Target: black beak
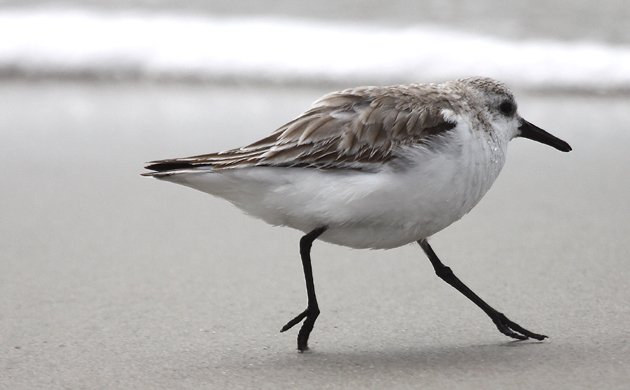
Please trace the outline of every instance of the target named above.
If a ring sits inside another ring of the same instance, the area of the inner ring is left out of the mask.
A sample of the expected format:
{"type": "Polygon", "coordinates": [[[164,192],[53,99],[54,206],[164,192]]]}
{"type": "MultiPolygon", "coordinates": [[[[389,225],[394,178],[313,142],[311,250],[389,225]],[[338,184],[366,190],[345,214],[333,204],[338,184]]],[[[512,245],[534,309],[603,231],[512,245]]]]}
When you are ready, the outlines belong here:
{"type": "Polygon", "coordinates": [[[553,147],[559,150],[564,152],[568,152],[572,150],[572,149],[568,143],[554,136],[542,129],[521,118],[521,124],[519,127],[520,133],[518,136],[530,139],[553,147]]]}

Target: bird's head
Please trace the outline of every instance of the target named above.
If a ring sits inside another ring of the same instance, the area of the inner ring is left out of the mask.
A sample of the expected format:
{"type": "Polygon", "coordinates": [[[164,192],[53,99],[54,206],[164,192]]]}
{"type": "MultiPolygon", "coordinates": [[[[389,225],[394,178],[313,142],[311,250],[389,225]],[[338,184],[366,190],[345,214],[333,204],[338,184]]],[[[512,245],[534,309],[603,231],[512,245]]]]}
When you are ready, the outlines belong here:
{"type": "Polygon", "coordinates": [[[493,79],[482,77],[473,77],[459,80],[457,80],[469,88],[474,90],[477,94],[490,117],[490,121],[497,132],[501,132],[503,137],[508,140],[518,137],[527,138],[553,147],[564,152],[568,152],[572,150],[569,144],[527,121],[519,115],[515,99],[509,88],[504,84],[493,79]]]}

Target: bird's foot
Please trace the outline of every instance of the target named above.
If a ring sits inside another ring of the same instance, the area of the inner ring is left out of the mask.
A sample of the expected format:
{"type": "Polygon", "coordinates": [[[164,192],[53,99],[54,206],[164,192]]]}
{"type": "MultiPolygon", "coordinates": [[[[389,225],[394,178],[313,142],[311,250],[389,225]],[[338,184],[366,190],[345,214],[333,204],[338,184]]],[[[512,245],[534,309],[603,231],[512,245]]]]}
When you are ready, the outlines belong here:
{"type": "Polygon", "coordinates": [[[308,340],[311,332],[313,328],[315,322],[320,312],[318,307],[310,307],[310,305],[307,309],[288,322],[281,330],[281,332],[285,332],[303,320],[304,321],[300,330],[298,334],[297,343],[297,348],[299,352],[303,352],[309,349],[308,346],[308,340]]]}
{"type": "Polygon", "coordinates": [[[490,316],[500,332],[507,336],[511,337],[518,340],[525,340],[530,338],[538,340],[544,340],[548,336],[534,333],[524,328],[510,320],[502,313],[496,312],[490,316]]]}

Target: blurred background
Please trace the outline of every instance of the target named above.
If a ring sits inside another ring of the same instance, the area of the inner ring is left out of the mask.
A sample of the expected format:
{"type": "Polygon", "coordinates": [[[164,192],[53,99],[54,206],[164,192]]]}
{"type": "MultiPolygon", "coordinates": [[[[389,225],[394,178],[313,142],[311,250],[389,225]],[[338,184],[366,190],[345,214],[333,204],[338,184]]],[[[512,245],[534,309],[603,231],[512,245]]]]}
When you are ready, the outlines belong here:
{"type": "Polygon", "coordinates": [[[0,77],[21,77],[176,80],[251,83],[284,83],[333,84],[419,82],[444,80],[470,74],[482,74],[499,78],[516,86],[531,89],[561,89],[591,92],[630,89],[630,30],[625,27],[630,15],[630,5],[621,0],[605,0],[600,2],[559,0],[531,2],[507,6],[499,0],[488,0],[472,3],[464,1],[413,1],[397,0],[388,2],[348,0],[315,2],[298,2],[285,0],[255,1],[95,1],[3,0],[0,4],[0,33],[4,38],[0,46],[0,77]]]}
{"type": "Polygon", "coordinates": [[[0,0],[0,388],[419,388],[591,388],[626,389],[628,382],[630,302],[630,207],[630,154],[630,2],[625,0],[435,1],[398,0],[248,1],[0,0]],[[513,87],[523,117],[569,142],[574,150],[568,155],[526,140],[513,140],[505,169],[490,192],[470,214],[432,239],[435,250],[472,289],[521,325],[552,336],[546,343],[511,343],[497,333],[484,314],[437,278],[419,249],[412,245],[389,251],[356,251],[322,243],[313,245],[314,271],[322,313],[310,341],[315,353],[302,356],[294,353],[296,332],[280,335],[279,327],[303,308],[306,293],[296,247],[301,233],[255,221],[223,201],[189,189],[139,176],[145,161],[213,152],[250,143],[297,116],[326,91],[364,84],[436,82],[473,75],[494,76],[513,87]]]}

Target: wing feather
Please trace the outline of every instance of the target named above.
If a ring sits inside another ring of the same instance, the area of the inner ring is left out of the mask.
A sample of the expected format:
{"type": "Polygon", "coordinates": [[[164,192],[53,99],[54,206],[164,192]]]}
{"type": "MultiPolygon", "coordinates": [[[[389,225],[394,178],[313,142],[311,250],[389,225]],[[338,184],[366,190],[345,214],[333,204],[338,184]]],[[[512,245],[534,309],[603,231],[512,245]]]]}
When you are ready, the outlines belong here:
{"type": "MultiPolygon", "coordinates": [[[[204,167],[215,170],[256,166],[306,167],[324,169],[348,169],[373,170],[395,158],[400,146],[426,143],[431,137],[451,130],[456,124],[445,119],[442,113],[443,109],[451,108],[447,99],[436,99],[436,95],[425,85],[421,88],[412,86],[366,87],[337,92],[325,96],[315,102],[312,108],[264,138],[244,147],[222,152],[176,159],[153,161],[146,168],[158,171],[204,167]]],[[[440,86],[427,85],[435,89],[440,86]]]]}

